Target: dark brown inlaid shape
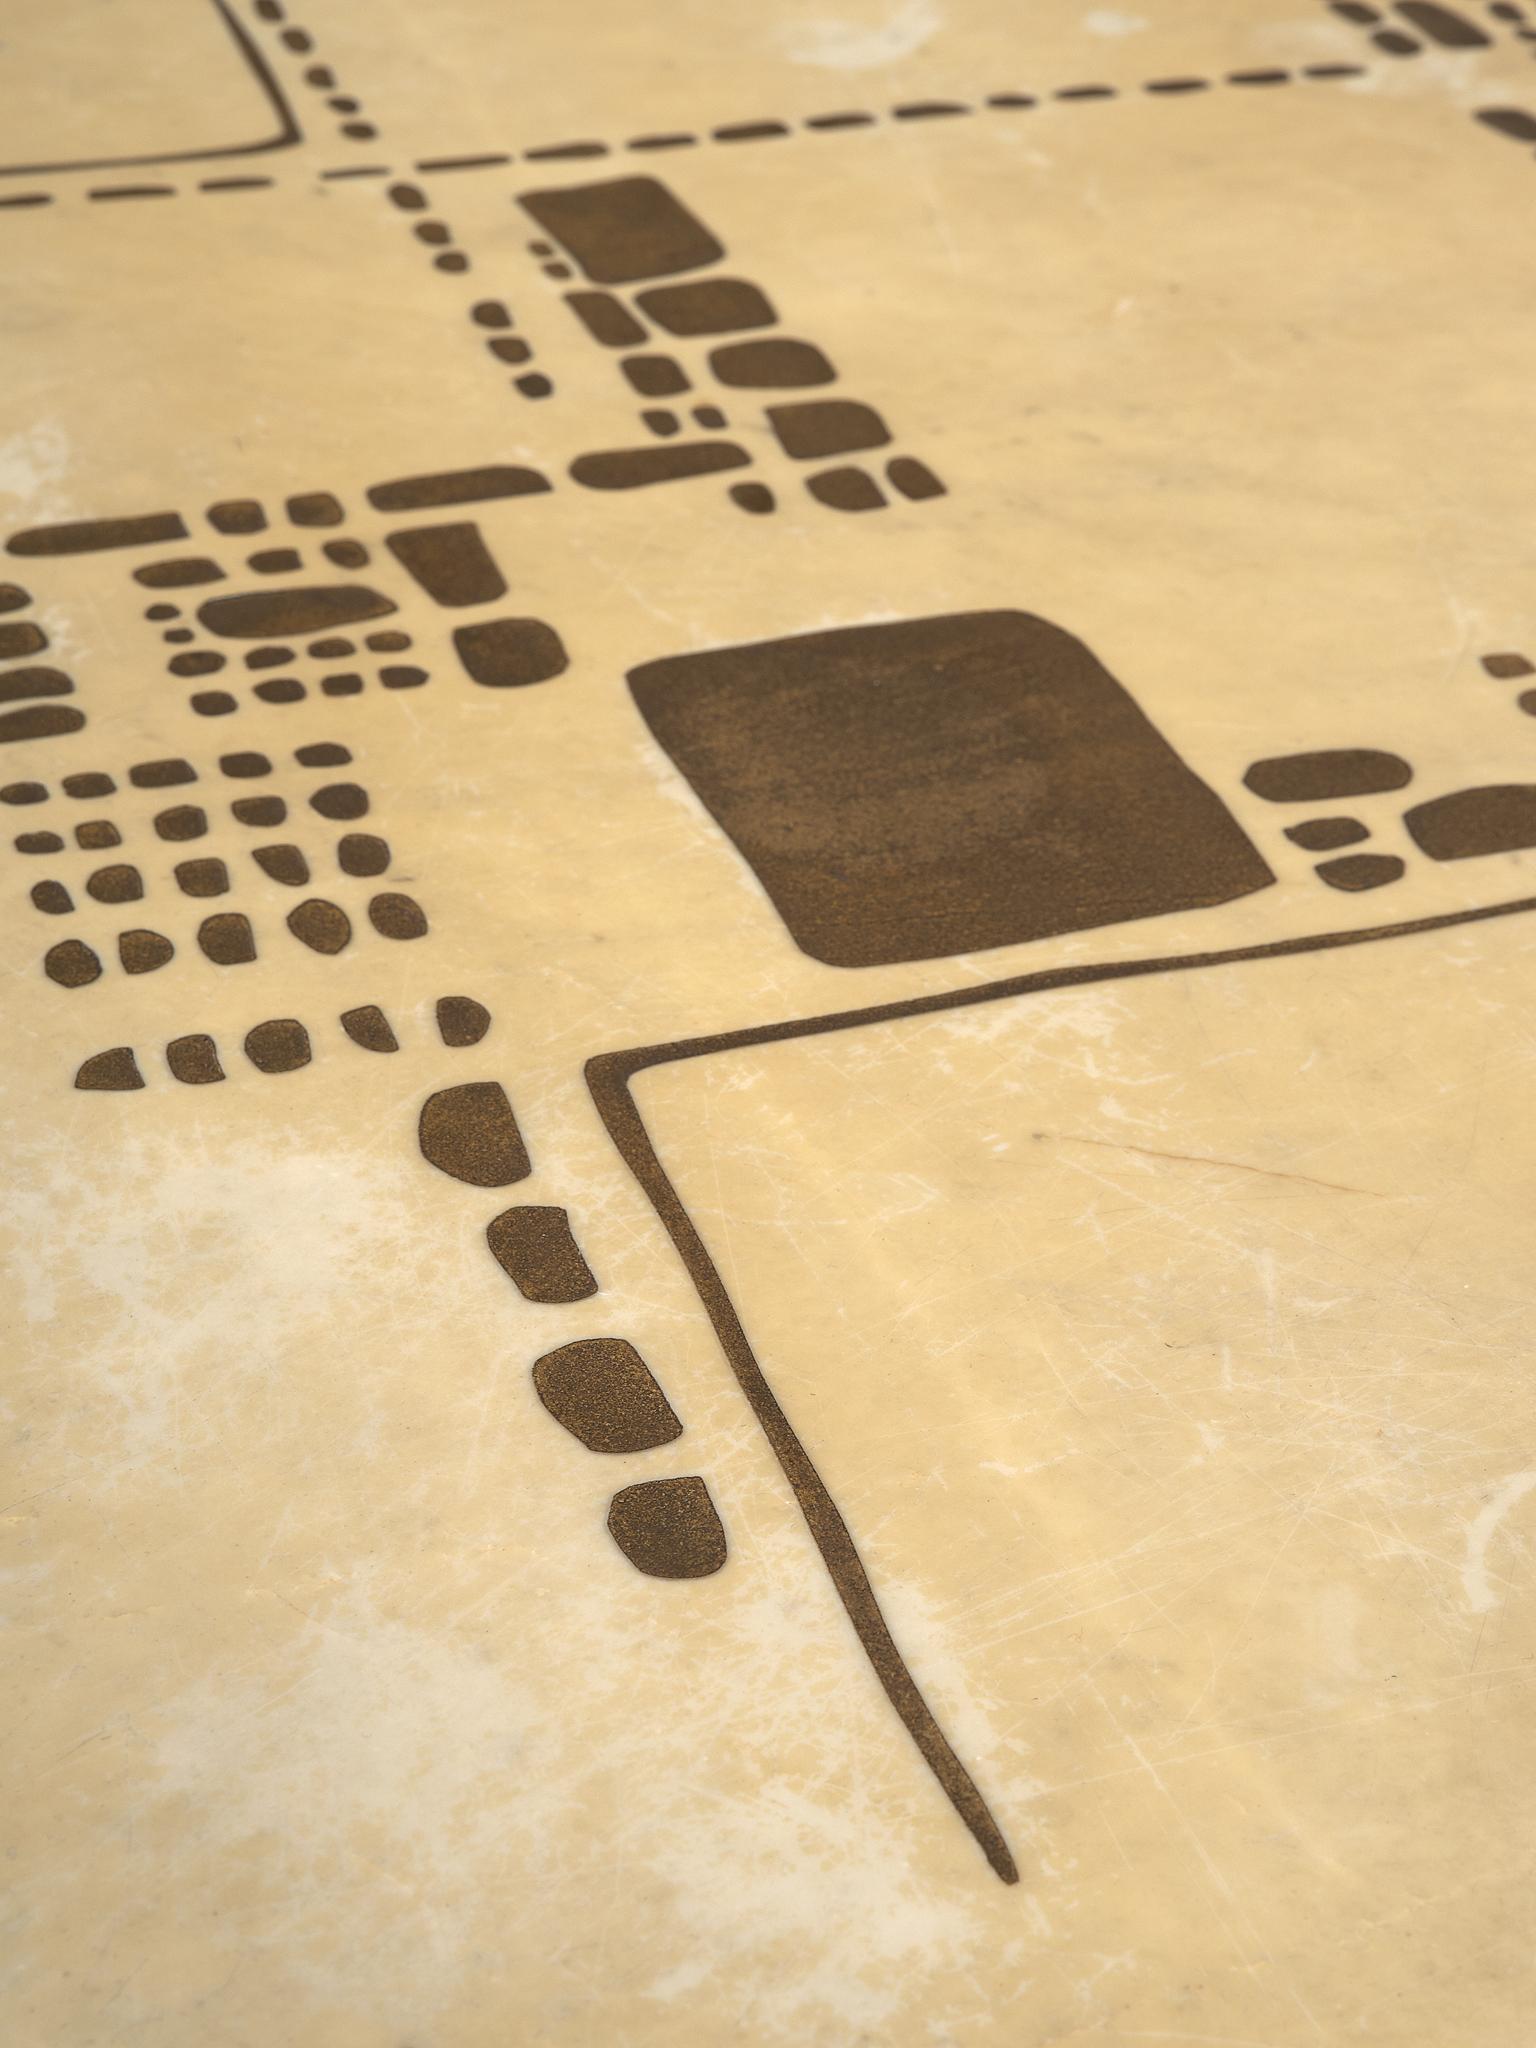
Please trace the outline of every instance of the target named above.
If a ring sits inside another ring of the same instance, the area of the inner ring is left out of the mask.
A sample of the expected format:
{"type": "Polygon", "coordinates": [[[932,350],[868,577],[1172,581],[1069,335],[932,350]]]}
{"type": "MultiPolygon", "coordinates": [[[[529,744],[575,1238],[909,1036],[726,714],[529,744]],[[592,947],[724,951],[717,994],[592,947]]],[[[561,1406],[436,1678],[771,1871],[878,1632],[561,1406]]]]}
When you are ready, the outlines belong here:
{"type": "Polygon", "coordinates": [[[307,767],[324,767],[345,765],[353,759],[350,749],[337,742],[316,742],[297,747],[294,758],[298,764],[307,767]]]}
{"type": "Polygon", "coordinates": [[[478,1043],[486,1035],[492,1020],[489,1010],[474,999],[461,996],[447,996],[439,999],[436,1005],[436,1019],[440,1037],[446,1046],[460,1048],[478,1043]]]}
{"type": "MultiPolygon", "coordinates": [[[[48,830],[17,835],[14,843],[17,851],[29,855],[38,855],[55,853],[64,850],[64,841],[59,834],[48,830]]],[[[76,829],[90,831],[89,826],[76,829]]],[[[114,839],[109,844],[118,842],[114,839]]]]}
{"type": "Polygon", "coordinates": [[[350,1039],[364,1049],[377,1053],[392,1053],[399,1050],[398,1041],[385,1015],[378,1006],[369,1004],[352,1009],[342,1014],[340,1020],[344,1030],[350,1039]]]}
{"type": "Polygon", "coordinates": [[[796,460],[817,459],[887,445],[891,434],[878,413],[858,401],[823,399],[767,407],[767,416],[784,450],[796,460]]]}
{"type": "Polygon", "coordinates": [[[89,520],[50,525],[23,531],[9,538],[6,552],[18,556],[53,556],[132,546],[140,546],[187,538],[187,530],[179,515],[172,512],[133,517],[89,520]]]}
{"type": "Polygon", "coordinates": [[[175,949],[171,941],[160,933],[144,928],[136,928],[121,933],[118,938],[119,961],[124,971],[132,976],[157,971],[174,957],[175,949]]]}
{"type": "Polygon", "coordinates": [[[465,670],[476,683],[489,687],[522,687],[549,680],[565,672],[569,659],[559,635],[545,622],[530,618],[503,618],[465,626],[454,630],[454,644],[465,670]]]}
{"type": "Polygon", "coordinates": [[[329,492],[319,491],[290,496],[286,502],[287,515],[293,524],[305,527],[328,526],[342,523],[345,515],[340,502],[329,492]]]}
{"type": "Polygon", "coordinates": [[[25,607],[32,602],[31,594],[20,586],[10,582],[0,582],[0,614],[5,614],[25,607]]]}
{"type": "Polygon", "coordinates": [[[297,550],[287,547],[260,550],[251,554],[247,559],[249,566],[259,574],[269,575],[297,572],[302,566],[302,556],[297,550]]]}
{"type": "Polygon", "coordinates": [[[272,772],[272,765],[269,757],[262,753],[251,750],[243,750],[219,756],[219,767],[225,776],[234,779],[250,779],[264,777],[272,772]]]}
{"type": "Polygon", "coordinates": [[[54,697],[73,694],[75,686],[73,680],[59,670],[46,666],[30,665],[0,677],[0,703],[13,702],[29,698],[54,697]]]}
{"type": "Polygon", "coordinates": [[[607,293],[581,291],[565,294],[566,301],[592,337],[602,345],[615,348],[636,346],[646,340],[646,332],[620,300],[607,293]]]}
{"type": "Polygon", "coordinates": [[[286,923],[293,935],[312,950],[328,955],[339,953],[349,943],[352,933],[349,919],[339,906],[325,899],[311,898],[297,906],[287,916],[286,923]]]}
{"type": "Polygon", "coordinates": [[[609,1454],[633,1453],[657,1448],[680,1437],[683,1427],[668,1399],[637,1350],[627,1341],[615,1338],[590,1338],[568,1343],[539,1358],[531,1371],[535,1388],[545,1409],[591,1451],[609,1454]]]}
{"type": "Polygon", "coordinates": [[[1229,901],[1272,884],[1273,874],[1222,803],[1179,758],[1087,647],[1057,627],[1026,613],[997,611],[860,627],[662,660],[630,672],[630,686],[648,726],[756,873],[798,945],[824,963],[855,968],[967,952],[1229,901]]]}
{"type": "Polygon", "coordinates": [[[182,892],[190,896],[206,898],[227,892],[230,886],[227,867],[223,860],[215,857],[206,857],[178,863],[174,869],[175,879],[182,892]]]}
{"type": "Polygon", "coordinates": [[[198,943],[205,956],[219,966],[250,963],[257,957],[254,937],[250,921],[243,913],[225,912],[215,914],[204,920],[198,930],[198,943]]]}
{"type": "Polygon", "coordinates": [[[0,800],[11,805],[30,805],[47,800],[48,793],[46,786],[38,782],[19,782],[8,783],[0,788],[0,800]]]}
{"type": "Polygon", "coordinates": [[[281,824],[287,817],[287,807],[283,798],[273,795],[262,795],[237,799],[230,804],[231,813],[238,822],[253,827],[269,827],[281,824]]]}
{"type": "Polygon", "coordinates": [[[574,258],[588,278],[599,284],[619,284],[698,269],[721,259],[725,251],[710,232],[659,180],[645,176],[631,176],[584,185],[519,194],[520,205],[574,258]]]}
{"type": "Polygon", "coordinates": [[[390,850],[386,841],[371,834],[349,833],[342,837],[337,846],[338,863],[343,872],[351,876],[366,877],[383,873],[390,864],[390,850]]]}
{"type": "Polygon", "coordinates": [[[118,904],[140,900],[144,892],[141,874],[131,864],[114,864],[94,871],[87,878],[85,886],[87,891],[95,900],[107,904],[118,904]]]}
{"type": "Polygon", "coordinates": [[[775,497],[768,487],[759,483],[744,483],[730,486],[729,497],[741,509],[753,515],[762,515],[772,512],[775,507],[775,497]]]}
{"type": "Polygon", "coordinates": [[[1481,28],[1464,16],[1433,0],[1397,0],[1396,10],[1415,28],[1441,45],[1451,48],[1472,48],[1489,46],[1491,39],[1481,28]]]}
{"type": "Polygon", "coordinates": [[[629,1562],[648,1576],[672,1579],[693,1579],[711,1575],[722,1568],[728,1555],[725,1533],[703,1478],[694,1475],[642,1482],[624,1488],[614,1495],[607,1519],[608,1530],[629,1562]]]}
{"type": "Polygon", "coordinates": [[[333,820],[351,820],[365,815],[370,807],[366,791],[359,785],[349,782],[325,785],[311,794],[309,801],[313,809],[320,815],[333,820]]]}
{"type": "Polygon", "coordinates": [[[75,827],[75,837],[77,845],[84,850],[105,850],[121,844],[121,835],[117,827],[110,820],[94,820],[81,823],[75,827]]]}
{"type": "Polygon", "coordinates": [[[0,715],[0,744],[59,736],[80,730],[86,722],[83,713],[70,706],[51,703],[42,703],[28,706],[0,715]]]}
{"type": "Polygon", "coordinates": [[[77,939],[69,939],[50,948],[44,958],[44,970],[48,977],[63,987],[72,988],[88,985],[98,979],[102,972],[101,962],[94,950],[77,939]]]}
{"type": "Polygon", "coordinates": [[[80,1090],[125,1091],[142,1089],[145,1085],[132,1048],[124,1046],[106,1050],[91,1056],[77,1070],[74,1086],[80,1090]]]}
{"type": "Polygon", "coordinates": [[[398,608],[389,598],[361,584],[263,589],[209,600],[199,608],[198,618],[205,629],[225,637],[270,639],[317,634],[351,623],[394,613],[398,608]]]}
{"type": "Polygon", "coordinates": [[[285,843],[252,849],[252,857],[260,869],[272,879],[286,886],[302,886],[310,880],[310,870],[303,852],[296,845],[285,843]]]}
{"type": "Polygon", "coordinates": [[[626,380],[638,394],[648,397],[663,397],[675,395],[690,389],[690,383],[686,374],[673,358],[654,354],[640,354],[626,357],[621,365],[626,380]]]}
{"type": "Polygon", "coordinates": [[[48,646],[47,638],[40,627],[30,621],[22,620],[0,625],[0,660],[13,660],[42,650],[48,646]]]}
{"type": "Polygon", "coordinates": [[[590,488],[605,490],[627,489],[740,467],[751,461],[745,450],[729,442],[692,442],[597,452],[581,456],[571,466],[572,479],[590,488]]]}
{"type": "Polygon", "coordinates": [[[74,909],[73,899],[65,886],[56,880],[46,880],[33,885],[29,893],[32,904],[41,913],[51,915],[69,914],[74,909]]]}
{"type": "Polygon", "coordinates": [[[86,798],[114,794],[117,784],[110,775],[98,772],[84,772],[64,776],[62,783],[63,790],[73,798],[86,798]]]}
{"type": "Polygon", "coordinates": [[[263,530],[266,526],[266,516],[259,502],[252,500],[233,500],[217,502],[208,508],[206,517],[215,530],[227,534],[247,534],[263,530]]]}
{"type": "Polygon", "coordinates": [[[478,468],[401,478],[372,487],[366,492],[371,505],[383,512],[405,511],[548,492],[551,487],[547,478],[534,469],[508,465],[491,465],[478,468]]]}
{"type": "Polygon", "coordinates": [[[806,487],[812,497],[832,509],[847,512],[861,512],[882,508],[887,502],[878,484],[867,472],[855,466],[842,466],[813,475],[808,481],[806,487]]]}
{"type": "Polygon", "coordinates": [[[714,278],[683,285],[659,287],[638,294],[638,303],[649,318],[674,335],[687,337],[739,331],[773,325],[777,316],[772,304],[757,286],[743,279],[714,278]]]}
{"type": "Polygon", "coordinates": [[[215,561],[205,557],[189,557],[143,566],[133,571],[134,579],[148,589],[182,588],[224,580],[224,571],[215,561]]]}
{"type": "Polygon", "coordinates": [[[565,1207],[547,1205],[519,1205],[503,1212],[487,1226],[487,1241],[495,1259],[526,1299],[541,1304],[567,1304],[588,1298],[598,1291],[598,1284],[574,1238],[565,1207]]]}
{"type": "Polygon", "coordinates": [[[182,805],[157,813],[153,821],[156,834],[165,841],[189,841],[205,835],[208,828],[206,812],[200,806],[182,805]]]}
{"type": "Polygon", "coordinates": [[[1496,679],[1516,679],[1536,673],[1536,667],[1527,657],[1517,652],[1502,652],[1485,655],[1481,659],[1481,664],[1487,674],[1496,679]]]}
{"type": "Polygon", "coordinates": [[[176,786],[197,780],[196,772],[186,760],[179,758],[170,758],[135,764],[129,770],[129,780],[135,788],[155,788],[176,786]]]}
{"type": "Polygon", "coordinates": [[[945,485],[925,464],[912,457],[896,457],[887,464],[886,473],[893,486],[911,501],[922,501],[947,494],[945,485]]]}
{"type": "Polygon", "coordinates": [[[1365,853],[1345,856],[1320,863],[1315,871],[1328,886],[1347,892],[1356,893],[1377,888],[1400,879],[1405,871],[1405,862],[1397,856],[1365,853]]]}
{"type": "Polygon", "coordinates": [[[417,583],[441,606],[455,607],[492,601],[505,593],[507,585],[474,522],[458,522],[439,526],[404,530],[387,536],[387,546],[417,583]]]}
{"type": "Polygon", "coordinates": [[[296,1018],[266,1020],[252,1028],[244,1040],[244,1049],[249,1060],[260,1070],[267,1073],[289,1072],[307,1065],[312,1057],[310,1041],[305,1027],[296,1018]]]}
{"type": "Polygon", "coordinates": [[[434,1093],[425,1101],[419,1117],[418,1142],[424,1158],[444,1173],[467,1184],[484,1188],[502,1188],[527,1177],[532,1167],[511,1104],[501,1084],[494,1082],[463,1083],[434,1093]]]}
{"type": "Polygon", "coordinates": [[[420,906],[410,896],[397,892],[384,892],[370,899],[368,910],[370,921],[382,937],[401,941],[418,939],[426,935],[429,929],[426,917],[420,906]]]}
{"type": "Polygon", "coordinates": [[[207,1034],[187,1034],[172,1040],[166,1047],[166,1063],[174,1078],[185,1085],[205,1085],[221,1081],[226,1078],[219,1060],[215,1040],[207,1034]]]}
{"type": "Polygon", "coordinates": [[[1455,792],[1410,808],[1403,819],[1410,835],[1422,851],[1438,862],[1528,849],[1536,845],[1536,785],[1487,785],[1455,792]]]}
{"type": "Polygon", "coordinates": [[[1297,845],[1308,851],[1328,851],[1356,843],[1369,837],[1368,828],[1358,819],[1341,816],[1308,821],[1286,829],[1285,836],[1297,845]]]}
{"type": "Polygon", "coordinates": [[[772,337],[728,344],[711,350],[708,360],[711,370],[724,385],[735,387],[785,388],[814,386],[833,382],[836,370],[820,349],[809,343],[791,338],[772,337]]]}
{"type": "Polygon", "coordinates": [[[1412,779],[1412,768],[1396,754],[1371,749],[1338,749],[1270,758],[1254,762],[1243,777],[1244,783],[1253,793],[1270,802],[1328,802],[1400,789],[1412,779]]]}

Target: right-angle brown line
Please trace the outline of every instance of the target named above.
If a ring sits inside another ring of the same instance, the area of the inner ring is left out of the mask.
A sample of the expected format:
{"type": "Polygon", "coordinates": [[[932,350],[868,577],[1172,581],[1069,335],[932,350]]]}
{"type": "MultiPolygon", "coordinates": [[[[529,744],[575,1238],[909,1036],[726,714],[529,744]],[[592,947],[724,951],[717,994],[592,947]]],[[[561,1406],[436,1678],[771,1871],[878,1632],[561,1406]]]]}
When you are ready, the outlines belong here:
{"type": "Polygon", "coordinates": [[[962,1008],[1020,995],[1373,943],[1536,911],[1536,896],[1396,923],[1198,953],[1037,970],[975,987],[594,1056],[585,1063],[585,1079],[604,1127],[664,1226],[705,1308],[728,1364],[786,1477],[861,1645],[900,1720],[995,1873],[1006,1883],[1018,1882],[1017,1864],[987,1803],[926,1702],[891,1633],[846,1521],[763,1372],[720,1274],[652,1142],[628,1085],[636,1072],[680,1060],[962,1008]]]}

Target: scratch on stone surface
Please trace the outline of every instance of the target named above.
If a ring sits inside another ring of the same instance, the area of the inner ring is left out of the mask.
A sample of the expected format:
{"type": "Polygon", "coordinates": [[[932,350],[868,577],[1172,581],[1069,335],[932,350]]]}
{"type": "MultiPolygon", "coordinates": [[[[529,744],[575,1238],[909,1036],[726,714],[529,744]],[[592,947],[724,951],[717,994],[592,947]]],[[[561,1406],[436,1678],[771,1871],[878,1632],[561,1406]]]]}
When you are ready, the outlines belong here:
{"type": "Polygon", "coordinates": [[[1467,1527],[1466,1557],[1461,1576],[1468,1605],[1472,1612],[1486,1614],[1496,1607],[1499,1599],[1490,1582],[1487,1567],[1487,1553],[1490,1542],[1500,1522],[1536,1485],[1536,1470],[1525,1470],[1510,1476],[1467,1527]]]}
{"type": "Polygon", "coordinates": [[[1387,1199],[1385,1192],[1332,1182],[1308,1175],[1263,1167],[1240,1161],[1164,1150],[1118,1141],[1111,1141],[1064,1132],[1037,1131],[1032,1133],[1034,1140],[1079,1145],[1130,1153],[1150,1158],[1212,1166],[1315,1187],[1329,1191],[1387,1199]]]}

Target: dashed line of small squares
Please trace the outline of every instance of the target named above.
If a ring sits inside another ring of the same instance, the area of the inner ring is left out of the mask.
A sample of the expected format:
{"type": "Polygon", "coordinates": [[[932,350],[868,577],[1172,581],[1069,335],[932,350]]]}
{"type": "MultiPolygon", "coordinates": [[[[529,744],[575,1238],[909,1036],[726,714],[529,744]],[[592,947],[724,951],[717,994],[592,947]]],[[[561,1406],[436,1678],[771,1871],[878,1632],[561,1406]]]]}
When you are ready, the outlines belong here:
{"type": "MultiPolygon", "coordinates": [[[[519,372],[510,382],[525,399],[540,400],[553,394],[553,381],[543,372],[526,368],[533,360],[533,350],[527,341],[506,331],[514,325],[509,308],[500,300],[480,300],[471,310],[471,318],[480,326],[498,329],[486,342],[487,351],[500,364],[514,366],[519,372]]],[[[394,207],[411,217],[412,233],[418,241],[436,252],[432,259],[434,268],[451,275],[467,274],[471,267],[470,257],[452,245],[452,232],[445,221],[428,211],[428,197],[417,184],[402,181],[391,184],[387,195],[394,207]]]]}
{"type": "MultiPolygon", "coordinates": [[[[306,85],[323,99],[329,111],[341,117],[338,123],[339,134],[351,143],[377,139],[378,130],[365,116],[361,103],[353,96],[339,91],[337,78],[329,65],[314,63],[305,68],[304,77],[306,85]]],[[[253,14],[265,26],[280,27],[279,42],[293,56],[313,56],[314,42],[308,31],[296,25],[280,26],[288,20],[281,0],[253,0],[253,14]]]]}
{"type": "MultiPolygon", "coordinates": [[[[296,1071],[310,1064],[314,1050],[308,1028],[296,1018],[264,1019],[244,1035],[242,1045],[246,1058],[258,1071],[270,1074],[296,1071]]],[[[226,1080],[217,1040],[209,1033],[188,1033],[171,1040],[164,1049],[165,1065],[175,1080],[191,1087],[226,1080]]],[[[78,1068],[74,1085],[80,1090],[120,1092],[140,1089],[147,1085],[134,1048],[120,1045],[90,1056],[78,1068]]],[[[490,1011],[473,997],[453,996],[438,999],[435,1014],[438,1033],[445,1047],[462,1048],[477,1044],[493,1022],[490,1011]]],[[[380,1006],[370,1003],[342,1012],[338,1020],[350,1043],[372,1053],[389,1054],[402,1049],[394,1028],[380,1006]]]]}
{"type": "MultiPolygon", "coordinates": [[[[591,1452],[634,1453],[658,1449],[682,1436],[684,1427],[655,1376],[634,1346],[620,1337],[588,1337],[561,1346],[537,1360],[532,1370],[534,1389],[548,1413],[591,1452]]],[[[617,1546],[636,1568],[652,1576],[692,1579],[719,1571],[727,1554],[726,1535],[703,1478],[691,1475],[643,1482],[621,1489],[611,1500],[606,1524],[617,1546]]],[[[428,1096],[419,1113],[417,1138],[423,1158],[442,1173],[474,1189],[505,1189],[527,1178],[534,1169],[507,1091],[496,1081],[459,1083],[428,1096]]],[[[541,1305],[572,1305],[589,1300],[601,1290],[562,1205],[524,1202],[503,1210],[485,1226],[485,1242],[494,1260],[525,1300],[541,1305]]]]}
{"type": "MultiPolygon", "coordinates": [[[[1035,92],[1009,91],[987,95],[974,102],[952,100],[897,103],[884,110],[844,109],[795,119],[727,123],[702,130],[640,135],[615,143],[586,139],[506,151],[415,159],[408,169],[421,175],[502,168],[512,164],[600,158],[623,152],[647,154],[708,144],[733,145],[782,139],[798,134],[818,135],[872,129],[883,123],[963,117],[989,112],[1014,113],[1052,105],[1090,104],[1144,94],[1157,97],[1183,96],[1221,88],[1268,88],[1294,83],[1344,81],[1368,75],[1366,66],[1347,63],[1323,63],[1293,67],[1263,67],[1210,76],[1162,77],[1123,87],[1092,81],[1035,92]]],[[[89,189],[84,196],[92,201],[148,199],[198,192],[215,194],[277,187],[279,180],[261,175],[206,179],[185,187],[164,184],[89,189]]],[[[339,167],[318,173],[322,180],[386,179],[401,176],[401,168],[385,164],[339,167]]],[[[55,193],[31,191],[0,197],[0,208],[26,209],[53,203],[55,193]]]]}

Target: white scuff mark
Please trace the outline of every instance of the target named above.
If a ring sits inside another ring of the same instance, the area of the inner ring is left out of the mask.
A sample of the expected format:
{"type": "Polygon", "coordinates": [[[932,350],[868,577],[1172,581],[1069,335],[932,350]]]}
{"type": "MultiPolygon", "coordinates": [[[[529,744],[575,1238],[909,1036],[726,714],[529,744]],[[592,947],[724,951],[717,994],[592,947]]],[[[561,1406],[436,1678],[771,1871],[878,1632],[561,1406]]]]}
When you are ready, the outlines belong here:
{"type": "Polygon", "coordinates": [[[1123,37],[1133,35],[1146,29],[1149,25],[1146,19],[1110,10],[1095,10],[1083,17],[1083,27],[1088,33],[1102,37],[1123,37]]]}
{"type": "Polygon", "coordinates": [[[1500,1523],[1536,1485],[1536,1471],[1526,1470],[1512,1475],[1467,1527],[1466,1558],[1461,1575],[1468,1606],[1473,1613],[1487,1613],[1494,1609],[1499,1600],[1489,1580],[1486,1560],[1490,1542],[1500,1523]]]}
{"type": "Polygon", "coordinates": [[[836,70],[857,71],[888,65],[917,53],[944,24],[941,10],[932,0],[905,0],[875,27],[847,19],[829,18],[805,24],[784,39],[785,54],[794,63],[836,70]]]}
{"type": "Polygon", "coordinates": [[[60,422],[45,420],[0,443],[0,496],[12,498],[36,514],[44,511],[49,495],[68,469],[70,450],[67,436],[60,422]]]}

